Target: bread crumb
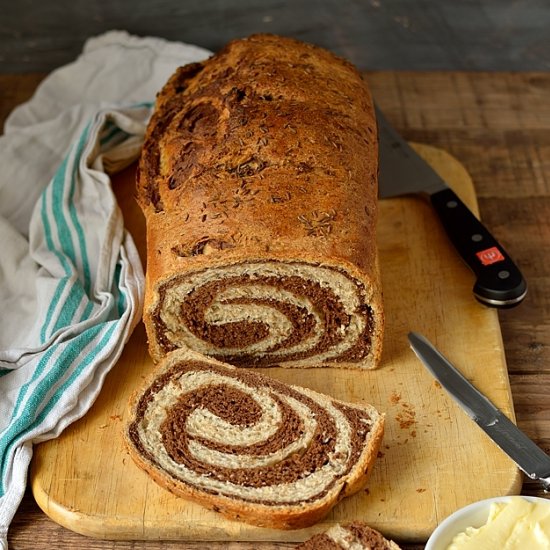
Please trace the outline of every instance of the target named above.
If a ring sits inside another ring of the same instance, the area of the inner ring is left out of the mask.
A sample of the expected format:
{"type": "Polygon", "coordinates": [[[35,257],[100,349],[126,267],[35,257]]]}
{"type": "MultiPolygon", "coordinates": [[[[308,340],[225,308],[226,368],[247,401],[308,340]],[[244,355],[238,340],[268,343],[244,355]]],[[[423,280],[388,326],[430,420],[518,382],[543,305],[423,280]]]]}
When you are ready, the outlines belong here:
{"type": "Polygon", "coordinates": [[[399,425],[401,429],[408,429],[416,424],[416,414],[414,410],[411,410],[410,405],[406,407],[406,404],[403,404],[403,410],[397,414],[395,418],[399,425]]]}
{"type": "Polygon", "coordinates": [[[401,399],[401,394],[397,392],[393,391],[389,398],[390,403],[395,404],[399,403],[399,402],[401,399]]]}

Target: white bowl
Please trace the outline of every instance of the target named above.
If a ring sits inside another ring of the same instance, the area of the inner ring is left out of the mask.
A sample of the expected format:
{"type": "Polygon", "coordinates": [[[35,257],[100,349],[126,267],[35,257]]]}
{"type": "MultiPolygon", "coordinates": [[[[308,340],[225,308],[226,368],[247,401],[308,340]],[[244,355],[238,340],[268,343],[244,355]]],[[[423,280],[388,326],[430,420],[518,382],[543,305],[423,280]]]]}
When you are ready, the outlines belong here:
{"type": "MultiPolygon", "coordinates": [[[[424,550],[446,550],[456,535],[466,530],[467,527],[479,528],[487,522],[489,515],[491,504],[495,502],[505,502],[517,497],[505,496],[499,497],[491,498],[475,502],[458,510],[444,520],[434,531],[427,542],[424,550]]],[[[535,497],[521,496],[520,498],[535,502],[542,502],[550,505],[550,499],[535,497]]]]}

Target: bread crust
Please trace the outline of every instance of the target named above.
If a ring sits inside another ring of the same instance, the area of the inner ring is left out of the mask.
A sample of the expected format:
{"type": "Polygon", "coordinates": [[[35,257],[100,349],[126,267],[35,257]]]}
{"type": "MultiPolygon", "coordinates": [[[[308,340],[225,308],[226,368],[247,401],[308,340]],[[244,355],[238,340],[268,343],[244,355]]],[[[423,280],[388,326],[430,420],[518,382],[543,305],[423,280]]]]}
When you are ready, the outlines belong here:
{"type": "MultiPolygon", "coordinates": [[[[138,451],[130,436],[128,428],[137,416],[137,406],[144,391],[155,383],[163,373],[179,362],[192,361],[206,362],[213,366],[220,366],[227,369],[240,371],[235,367],[205,357],[190,350],[182,350],[171,352],[156,370],[150,375],[141,389],[135,391],[130,400],[129,407],[130,414],[124,433],[125,445],[134,462],[158,484],[178,496],[197,503],[221,514],[228,519],[241,521],[258,526],[283,530],[298,529],[310,526],[318,522],[341,500],[365,488],[377,457],[384,433],[384,416],[371,406],[348,403],[325,396],[323,397],[335,403],[340,403],[367,411],[371,416],[373,423],[367,444],[349,473],[338,482],[323,498],[310,503],[280,506],[249,502],[221,495],[216,495],[201,491],[185,483],[175,480],[169,474],[152,463],[148,458],[138,451]]],[[[299,386],[288,385],[291,389],[302,390],[299,386]]]]}
{"type": "MultiPolygon", "coordinates": [[[[380,361],[384,320],[376,239],[378,154],[376,122],[371,95],[360,74],[350,63],[321,48],[288,38],[269,35],[258,35],[232,42],[208,61],[179,68],[158,95],[154,114],[146,135],[137,178],[138,200],[147,220],[147,263],[144,317],[152,357],[157,362],[165,353],[155,332],[155,315],[161,287],[179,275],[211,267],[250,261],[297,261],[333,266],[347,272],[363,284],[374,321],[370,356],[360,366],[373,369],[380,361]]],[[[354,362],[342,366],[358,367],[354,362]]]]}

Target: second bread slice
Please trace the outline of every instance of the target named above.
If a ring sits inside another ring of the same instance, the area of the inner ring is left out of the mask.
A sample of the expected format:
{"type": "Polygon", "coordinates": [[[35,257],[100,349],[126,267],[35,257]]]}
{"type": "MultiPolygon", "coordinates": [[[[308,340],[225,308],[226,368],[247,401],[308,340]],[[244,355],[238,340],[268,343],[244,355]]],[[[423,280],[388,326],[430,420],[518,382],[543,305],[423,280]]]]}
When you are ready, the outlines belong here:
{"type": "Polygon", "coordinates": [[[384,418],[374,407],[342,402],[305,388],[289,385],[244,369],[239,369],[186,350],[179,350],[168,355],[154,375],[134,397],[125,437],[132,459],[158,483],[179,496],[195,501],[228,517],[259,526],[286,529],[306,527],[320,520],[340,500],[364,487],[376,459],[383,432],[384,418]]]}

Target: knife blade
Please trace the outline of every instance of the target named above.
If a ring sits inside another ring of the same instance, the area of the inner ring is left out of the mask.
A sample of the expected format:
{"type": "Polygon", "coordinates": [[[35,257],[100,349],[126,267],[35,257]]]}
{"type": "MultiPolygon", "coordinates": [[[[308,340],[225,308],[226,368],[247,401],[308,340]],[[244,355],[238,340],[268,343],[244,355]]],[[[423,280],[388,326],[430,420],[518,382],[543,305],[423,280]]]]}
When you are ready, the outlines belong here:
{"type": "Polygon", "coordinates": [[[476,217],[448,185],[413,149],[388,122],[381,111],[376,107],[379,141],[379,198],[384,199],[401,195],[422,193],[427,195],[448,236],[460,255],[476,276],[473,292],[476,299],[485,305],[494,307],[505,308],[517,305],[526,297],[527,285],[519,269],[504,249],[484,225],[476,217]]]}
{"type": "Polygon", "coordinates": [[[530,439],[511,421],[485,396],[478,390],[423,336],[411,331],[408,336],[411,347],[419,359],[444,388],[466,413],[518,466],[526,475],[541,482],[545,491],[550,491],[550,457],[530,439]]]}

